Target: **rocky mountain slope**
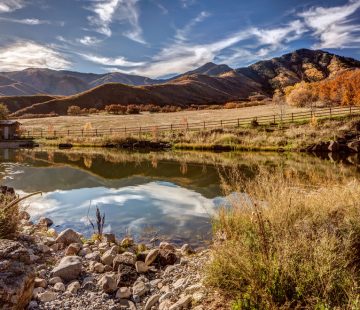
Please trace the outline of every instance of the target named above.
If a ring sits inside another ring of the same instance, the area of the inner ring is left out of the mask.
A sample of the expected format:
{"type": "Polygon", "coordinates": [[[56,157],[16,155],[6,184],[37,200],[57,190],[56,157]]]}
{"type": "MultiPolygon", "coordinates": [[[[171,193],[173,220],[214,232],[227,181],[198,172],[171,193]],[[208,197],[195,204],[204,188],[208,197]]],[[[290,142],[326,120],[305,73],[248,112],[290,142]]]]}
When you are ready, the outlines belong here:
{"type": "Polygon", "coordinates": [[[331,77],[345,69],[354,68],[360,68],[360,61],[335,55],[324,51],[302,49],[273,59],[258,62],[248,67],[234,70],[227,66],[209,63],[197,69],[167,80],[153,80],[148,78],[118,73],[112,73],[101,75],[80,73],[67,71],[56,71],[45,69],[28,69],[23,71],[5,73],[9,78],[33,85],[37,89],[41,89],[49,93],[65,93],[66,97],[58,98],[43,102],[24,104],[22,109],[17,111],[16,115],[56,112],[54,113],[65,114],[69,105],[77,105],[84,109],[93,107],[101,109],[110,104],[147,104],[187,106],[191,104],[221,104],[233,100],[245,100],[253,95],[259,94],[271,97],[274,91],[301,81],[316,81],[331,77]]]}

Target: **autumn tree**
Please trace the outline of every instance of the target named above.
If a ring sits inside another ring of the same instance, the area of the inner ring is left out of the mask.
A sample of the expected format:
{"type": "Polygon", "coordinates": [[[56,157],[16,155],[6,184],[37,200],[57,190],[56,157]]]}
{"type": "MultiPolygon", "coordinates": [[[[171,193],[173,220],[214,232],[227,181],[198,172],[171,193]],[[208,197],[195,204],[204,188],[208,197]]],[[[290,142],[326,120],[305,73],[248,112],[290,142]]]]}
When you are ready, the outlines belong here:
{"type": "Polygon", "coordinates": [[[78,106],[72,105],[74,106],[69,106],[67,112],[67,114],[72,116],[76,116],[81,114],[81,108],[78,106]]]}
{"type": "Polygon", "coordinates": [[[0,103],[0,120],[4,120],[8,119],[9,115],[9,111],[6,105],[2,103],[0,103]]]}

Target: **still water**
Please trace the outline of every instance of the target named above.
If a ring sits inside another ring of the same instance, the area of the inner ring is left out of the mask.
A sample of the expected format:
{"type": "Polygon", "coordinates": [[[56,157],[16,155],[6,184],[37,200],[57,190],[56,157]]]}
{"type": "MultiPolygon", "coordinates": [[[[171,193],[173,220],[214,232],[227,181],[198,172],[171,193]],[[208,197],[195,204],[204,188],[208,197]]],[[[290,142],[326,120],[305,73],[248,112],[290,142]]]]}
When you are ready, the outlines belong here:
{"type": "Polygon", "coordinates": [[[119,237],[129,233],[139,241],[147,241],[156,236],[175,243],[187,242],[197,246],[206,245],[211,239],[211,219],[218,208],[227,203],[220,186],[219,166],[237,165],[242,172],[250,177],[257,167],[266,166],[274,166],[278,169],[294,169],[301,172],[305,179],[314,173],[325,177],[342,174],[350,178],[359,176],[358,159],[348,159],[345,164],[297,154],[225,153],[168,152],[164,153],[131,153],[115,150],[85,149],[59,150],[53,149],[36,149],[32,150],[1,150],[0,175],[3,185],[14,187],[17,193],[21,195],[42,190],[43,195],[26,201],[25,205],[34,222],[41,216],[50,217],[54,222],[55,227],[58,231],[71,227],[89,237],[93,231],[88,218],[94,218],[96,206],[105,214],[105,231],[114,233],[119,237]]]}

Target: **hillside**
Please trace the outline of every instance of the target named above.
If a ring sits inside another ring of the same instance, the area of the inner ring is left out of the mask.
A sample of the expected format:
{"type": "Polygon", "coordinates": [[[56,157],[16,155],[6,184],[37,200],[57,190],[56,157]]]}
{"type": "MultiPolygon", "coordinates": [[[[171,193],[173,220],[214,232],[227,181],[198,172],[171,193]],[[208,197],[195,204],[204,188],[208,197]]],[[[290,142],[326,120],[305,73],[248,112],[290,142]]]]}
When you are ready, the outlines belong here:
{"type": "Polygon", "coordinates": [[[306,49],[301,49],[274,59],[258,62],[246,68],[240,68],[235,71],[242,74],[263,85],[263,91],[270,91],[292,85],[301,81],[310,82],[322,80],[326,78],[331,77],[343,70],[349,68],[360,68],[360,61],[350,58],[340,56],[319,50],[314,51],[306,49]]]}
{"type": "Polygon", "coordinates": [[[19,110],[23,109],[32,105],[38,103],[46,102],[57,98],[56,96],[40,95],[34,95],[32,96],[4,96],[0,98],[0,102],[6,105],[11,113],[13,113],[19,110]]]}
{"type": "Polygon", "coordinates": [[[234,76],[228,77],[211,77],[204,75],[198,75],[184,76],[166,84],[160,84],[144,86],[132,86],[116,83],[109,83],[79,94],[32,105],[24,109],[17,111],[13,116],[19,116],[25,114],[44,114],[54,112],[60,114],[66,114],[68,107],[72,105],[76,105],[82,108],[92,108],[103,109],[106,105],[113,104],[156,104],[161,106],[170,105],[187,106],[191,104],[220,104],[232,100],[246,99],[250,94],[261,92],[261,86],[246,77],[236,74],[234,76]]]}
{"type": "MultiPolygon", "coordinates": [[[[188,106],[192,104],[222,104],[232,100],[245,100],[256,93],[270,97],[275,90],[284,88],[302,81],[310,82],[319,81],[330,78],[347,69],[360,68],[360,62],[354,59],[343,57],[319,50],[315,51],[302,49],[276,58],[258,62],[248,67],[234,70],[227,66],[209,63],[197,69],[165,81],[153,80],[138,76],[127,75],[120,73],[111,73],[103,75],[89,74],[66,71],[61,71],[30,69],[24,70],[25,74],[21,77],[23,81],[29,81],[33,77],[33,85],[39,86],[47,84],[51,88],[53,84],[56,89],[64,90],[72,87],[73,91],[80,90],[77,94],[35,103],[31,100],[27,103],[23,101],[22,109],[17,111],[16,115],[44,113],[54,112],[60,114],[65,114],[69,105],[76,105],[82,108],[96,108],[101,109],[110,104],[147,104],[188,106]],[[53,78],[44,79],[40,72],[50,74],[53,78]],[[147,85],[133,86],[129,83],[142,83],[147,85]],[[94,88],[86,89],[85,85],[94,85],[94,88]]],[[[19,78],[20,73],[8,73],[15,78],[19,78]]]]}
{"type": "Polygon", "coordinates": [[[10,79],[4,76],[0,76],[0,96],[10,96],[29,95],[33,95],[38,93],[40,92],[36,89],[24,83],[10,79]]]}

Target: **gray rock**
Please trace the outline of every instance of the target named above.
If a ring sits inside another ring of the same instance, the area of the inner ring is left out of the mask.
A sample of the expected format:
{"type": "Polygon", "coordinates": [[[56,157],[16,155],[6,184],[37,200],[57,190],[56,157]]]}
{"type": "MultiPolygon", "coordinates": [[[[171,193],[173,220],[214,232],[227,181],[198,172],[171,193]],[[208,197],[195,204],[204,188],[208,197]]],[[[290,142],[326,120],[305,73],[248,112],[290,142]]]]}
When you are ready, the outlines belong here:
{"type": "Polygon", "coordinates": [[[29,310],[33,310],[38,308],[38,303],[34,300],[32,300],[29,304],[27,309],[29,310]]]}
{"type": "Polygon", "coordinates": [[[117,287],[117,282],[116,284],[115,276],[109,275],[106,275],[102,276],[98,283],[102,290],[107,293],[111,293],[115,291],[117,287]]]}
{"type": "Polygon", "coordinates": [[[135,254],[128,252],[127,252],[120,254],[116,255],[116,256],[113,262],[113,269],[116,270],[118,269],[119,265],[123,264],[131,266],[134,266],[136,261],[136,257],[135,254]]]}
{"type": "Polygon", "coordinates": [[[33,299],[37,299],[39,294],[43,293],[44,291],[45,293],[45,289],[41,287],[37,287],[39,288],[35,288],[32,293],[32,295],[33,299]]]}
{"type": "Polygon", "coordinates": [[[57,291],[64,292],[65,290],[65,285],[63,283],[59,282],[54,285],[54,290],[57,291]]]}
{"type": "Polygon", "coordinates": [[[100,257],[100,253],[99,251],[95,251],[91,253],[85,255],[85,259],[90,260],[91,260],[95,261],[100,262],[101,256],[100,257]]]}
{"type": "Polygon", "coordinates": [[[66,281],[70,281],[75,279],[80,275],[82,268],[82,262],[80,257],[76,256],[66,256],[61,259],[61,260],[58,266],[53,269],[52,271],[52,275],[53,277],[57,277],[57,276],[66,281]]]}
{"type": "Polygon", "coordinates": [[[72,243],[77,243],[82,244],[81,238],[80,237],[78,233],[71,229],[66,229],[59,234],[55,241],[57,242],[55,243],[62,243],[66,245],[70,245],[72,243]]]}
{"type": "Polygon", "coordinates": [[[146,294],[149,290],[148,286],[143,282],[140,281],[135,283],[132,289],[133,293],[133,295],[139,295],[137,296],[141,297],[146,294]]]}
{"type": "Polygon", "coordinates": [[[130,288],[128,287],[120,287],[117,292],[116,294],[116,298],[123,299],[129,299],[131,297],[132,293],[130,288]]]}
{"type": "Polygon", "coordinates": [[[47,287],[47,281],[45,279],[39,278],[35,278],[34,286],[36,287],[40,287],[45,288],[47,287]]]}
{"type": "Polygon", "coordinates": [[[121,299],[119,300],[119,304],[121,308],[121,309],[136,310],[136,307],[133,302],[130,301],[126,299],[121,299]]]}
{"type": "Polygon", "coordinates": [[[67,248],[65,251],[65,255],[68,256],[73,255],[77,255],[81,249],[82,247],[82,245],[78,243],[71,243],[67,248]]]}
{"type": "Polygon", "coordinates": [[[62,283],[62,279],[59,277],[54,277],[50,279],[49,282],[50,285],[55,285],[57,283],[62,283]]]}
{"type": "Polygon", "coordinates": [[[102,263],[106,265],[112,266],[113,264],[114,259],[118,252],[118,248],[117,246],[113,246],[113,247],[104,253],[101,258],[102,263]]]}

